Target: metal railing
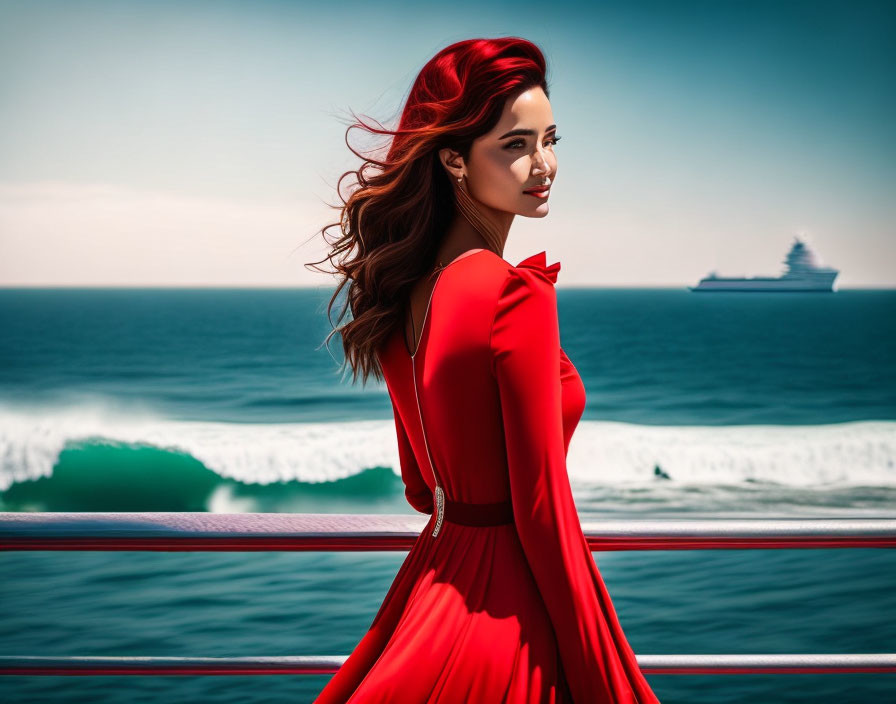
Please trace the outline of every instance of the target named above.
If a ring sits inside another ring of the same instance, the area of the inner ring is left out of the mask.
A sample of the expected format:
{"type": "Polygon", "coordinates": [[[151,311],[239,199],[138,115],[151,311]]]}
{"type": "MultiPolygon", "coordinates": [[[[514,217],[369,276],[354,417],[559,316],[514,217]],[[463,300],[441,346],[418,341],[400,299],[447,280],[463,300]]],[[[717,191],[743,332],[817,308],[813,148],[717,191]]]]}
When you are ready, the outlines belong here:
{"type": "MultiPolygon", "coordinates": [[[[0,513],[0,550],[295,551],[366,551],[409,550],[430,518],[424,515],[350,514],[224,514],[172,512],[168,513],[0,513]]],[[[782,518],[677,519],[638,519],[582,520],[582,527],[591,550],[748,549],[791,548],[896,548],[896,519],[782,518]]],[[[229,658],[0,656],[0,675],[159,675],[334,674],[348,656],[315,655],[229,658]]],[[[876,654],[689,654],[636,656],[644,674],[896,673],[896,653],[876,654]]]]}

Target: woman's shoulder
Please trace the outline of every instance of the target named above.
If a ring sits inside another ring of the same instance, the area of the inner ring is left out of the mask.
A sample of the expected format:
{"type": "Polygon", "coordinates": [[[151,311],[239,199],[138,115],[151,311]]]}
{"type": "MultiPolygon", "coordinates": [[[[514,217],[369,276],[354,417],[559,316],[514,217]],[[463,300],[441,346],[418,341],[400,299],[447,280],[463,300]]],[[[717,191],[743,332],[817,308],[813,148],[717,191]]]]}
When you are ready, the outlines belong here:
{"type": "Polygon", "coordinates": [[[504,266],[501,275],[501,284],[498,292],[497,301],[498,308],[512,306],[521,299],[529,297],[535,297],[545,299],[552,303],[556,301],[555,285],[561,266],[559,261],[547,265],[546,251],[542,251],[525,258],[514,266],[502,259],[504,266]]]}
{"type": "Polygon", "coordinates": [[[546,252],[542,251],[525,258],[514,266],[506,262],[501,277],[501,282],[495,297],[494,312],[492,319],[492,337],[504,329],[518,329],[522,327],[529,329],[538,329],[545,325],[556,325],[557,303],[555,286],[561,265],[559,261],[547,265],[546,260],[546,252]]]}
{"type": "Polygon", "coordinates": [[[530,255],[514,265],[492,250],[483,250],[464,258],[451,266],[454,270],[448,285],[452,293],[445,292],[471,323],[474,317],[470,311],[479,310],[486,314],[488,321],[482,321],[490,327],[501,318],[524,318],[528,315],[543,316],[556,306],[555,282],[561,265],[559,261],[548,265],[545,251],[530,255]]]}
{"type": "Polygon", "coordinates": [[[479,260],[481,276],[479,278],[495,289],[495,293],[499,295],[509,288],[520,287],[539,289],[553,289],[561,266],[559,260],[549,265],[546,262],[546,251],[541,251],[525,258],[515,266],[491,250],[483,250],[482,255],[479,260]]]}
{"type": "Polygon", "coordinates": [[[546,264],[546,250],[527,257],[514,267],[511,267],[511,274],[515,276],[529,279],[533,278],[545,284],[549,284],[552,288],[557,280],[559,272],[561,268],[561,263],[557,261],[549,265],[546,264]]]}
{"type": "Polygon", "coordinates": [[[435,309],[450,310],[449,317],[454,321],[463,320],[467,339],[480,339],[480,335],[493,342],[500,341],[502,330],[514,329],[514,336],[521,330],[534,330],[555,324],[557,302],[555,288],[560,261],[548,265],[545,250],[529,255],[514,265],[492,250],[483,249],[449,265],[450,276],[438,285],[440,292],[433,304],[435,309]]]}
{"type": "Polygon", "coordinates": [[[515,266],[509,264],[504,268],[503,279],[495,300],[490,330],[489,343],[493,360],[503,359],[519,350],[532,346],[539,347],[559,347],[559,327],[555,286],[561,262],[546,264],[546,252],[542,251],[525,258],[515,266]]]}

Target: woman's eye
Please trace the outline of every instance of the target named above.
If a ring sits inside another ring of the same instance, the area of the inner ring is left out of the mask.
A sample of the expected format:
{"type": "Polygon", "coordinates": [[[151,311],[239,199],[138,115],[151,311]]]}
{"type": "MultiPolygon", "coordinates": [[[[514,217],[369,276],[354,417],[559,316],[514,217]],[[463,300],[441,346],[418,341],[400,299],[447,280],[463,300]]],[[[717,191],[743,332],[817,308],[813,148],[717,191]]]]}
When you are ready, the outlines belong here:
{"type": "MultiPolygon", "coordinates": [[[[519,146],[525,146],[525,142],[522,140],[515,140],[507,144],[505,148],[510,149],[514,148],[518,145],[519,146]]],[[[553,146],[557,144],[561,138],[560,136],[554,136],[546,141],[553,146]]]]}

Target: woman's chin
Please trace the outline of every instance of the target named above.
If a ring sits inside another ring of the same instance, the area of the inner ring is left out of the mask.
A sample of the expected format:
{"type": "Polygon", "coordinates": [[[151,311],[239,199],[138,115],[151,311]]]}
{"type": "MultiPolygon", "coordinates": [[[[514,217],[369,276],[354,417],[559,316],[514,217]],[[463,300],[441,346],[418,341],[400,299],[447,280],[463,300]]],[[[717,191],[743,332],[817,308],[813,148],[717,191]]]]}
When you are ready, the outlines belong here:
{"type": "Polygon", "coordinates": [[[524,211],[520,213],[524,216],[535,218],[541,218],[546,216],[549,212],[549,205],[547,201],[535,204],[530,206],[524,211]]]}

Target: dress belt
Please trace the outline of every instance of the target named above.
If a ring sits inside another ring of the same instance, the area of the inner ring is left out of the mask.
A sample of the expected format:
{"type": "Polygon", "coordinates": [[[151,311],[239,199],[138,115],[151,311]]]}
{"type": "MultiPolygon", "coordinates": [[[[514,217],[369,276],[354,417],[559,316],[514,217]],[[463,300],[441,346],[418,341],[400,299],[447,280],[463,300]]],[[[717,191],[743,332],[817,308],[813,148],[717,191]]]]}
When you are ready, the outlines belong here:
{"type": "Polygon", "coordinates": [[[482,526],[503,525],[514,521],[512,502],[508,501],[488,503],[469,503],[453,501],[445,497],[444,502],[444,513],[443,520],[458,524],[470,526],[482,526]]]}

